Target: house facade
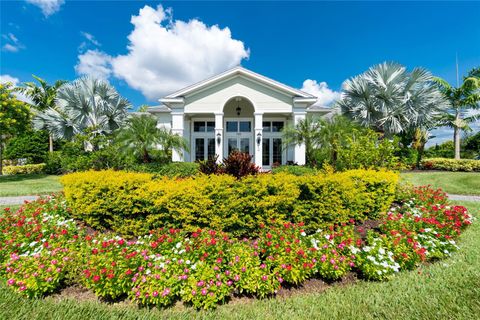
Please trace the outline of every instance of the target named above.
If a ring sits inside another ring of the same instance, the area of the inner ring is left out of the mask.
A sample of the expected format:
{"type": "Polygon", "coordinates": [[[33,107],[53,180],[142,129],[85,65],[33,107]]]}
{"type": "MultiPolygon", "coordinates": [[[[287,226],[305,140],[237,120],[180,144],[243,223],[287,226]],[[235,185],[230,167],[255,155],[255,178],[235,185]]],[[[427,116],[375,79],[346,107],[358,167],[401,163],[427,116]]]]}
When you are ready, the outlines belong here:
{"type": "Polygon", "coordinates": [[[285,146],[282,142],[282,129],[288,125],[294,125],[306,117],[309,112],[322,117],[332,111],[328,108],[312,107],[317,97],[293,88],[241,67],[237,67],[180,90],[160,99],[161,105],[149,108],[148,112],[156,116],[158,120],[158,126],[171,129],[173,133],[182,135],[188,142],[191,149],[172,153],[172,161],[193,162],[217,155],[219,160],[227,157],[230,152],[237,150],[250,153],[255,164],[267,171],[275,164],[296,163],[300,165],[305,164],[305,145],[285,146]]]}

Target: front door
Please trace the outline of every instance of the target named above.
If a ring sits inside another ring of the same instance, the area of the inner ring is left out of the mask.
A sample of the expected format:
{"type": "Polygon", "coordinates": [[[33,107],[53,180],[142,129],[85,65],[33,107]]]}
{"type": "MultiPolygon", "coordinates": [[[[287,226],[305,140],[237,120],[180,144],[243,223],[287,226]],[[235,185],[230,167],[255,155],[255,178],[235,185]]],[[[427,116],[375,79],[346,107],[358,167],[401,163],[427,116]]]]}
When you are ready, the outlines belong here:
{"type": "Polygon", "coordinates": [[[253,156],[254,151],[253,148],[253,133],[252,135],[253,130],[252,125],[253,121],[250,119],[240,119],[242,120],[234,119],[227,119],[225,122],[225,134],[224,157],[228,157],[229,154],[234,151],[238,151],[248,153],[253,156]]]}

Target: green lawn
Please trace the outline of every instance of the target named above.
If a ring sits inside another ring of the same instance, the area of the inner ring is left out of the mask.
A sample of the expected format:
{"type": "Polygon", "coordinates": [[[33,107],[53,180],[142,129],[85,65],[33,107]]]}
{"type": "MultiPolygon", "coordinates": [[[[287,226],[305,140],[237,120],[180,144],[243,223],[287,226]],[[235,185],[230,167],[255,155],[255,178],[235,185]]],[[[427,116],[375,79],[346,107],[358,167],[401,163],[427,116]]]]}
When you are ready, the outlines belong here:
{"type": "Polygon", "coordinates": [[[415,185],[425,185],[429,184],[435,187],[441,188],[448,193],[457,194],[476,195],[480,195],[480,173],[466,172],[409,172],[400,174],[402,181],[412,182],[415,185]]]}
{"type": "MultiPolygon", "coordinates": [[[[213,319],[384,319],[477,319],[480,312],[480,224],[478,219],[460,238],[460,250],[450,258],[428,265],[423,266],[412,272],[402,272],[391,281],[379,283],[361,281],[355,285],[334,287],[323,293],[297,295],[289,298],[244,301],[220,306],[216,310],[205,312],[179,306],[166,309],[140,309],[125,302],[114,304],[99,303],[95,301],[83,302],[73,299],[59,301],[52,297],[36,300],[28,300],[6,289],[3,281],[0,285],[0,319],[162,319],[166,318],[183,319],[200,318],[213,319]]],[[[480,203],[468,202],[458,203],[468,207],[479,218],[480,203]]]]}
{"type": "Polygon", "coordinates": [[[48,194],[52,192],[56,192],[62,190],[62,187],[59,181],[59,176],[39,174],[32,174],[28,175],[0,176],[0,196],[8,196],[29,195],[48,194]]]}

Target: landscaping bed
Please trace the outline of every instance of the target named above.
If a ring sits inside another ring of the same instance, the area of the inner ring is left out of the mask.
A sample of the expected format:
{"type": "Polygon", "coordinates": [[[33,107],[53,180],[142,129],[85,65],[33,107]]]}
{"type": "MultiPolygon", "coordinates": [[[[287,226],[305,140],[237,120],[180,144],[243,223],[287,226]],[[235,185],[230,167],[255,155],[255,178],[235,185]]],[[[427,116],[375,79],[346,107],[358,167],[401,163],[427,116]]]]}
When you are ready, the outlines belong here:
{"type": "Polygon", "coordinates": [[[92,233],[72,219],[63,196],[48,197],[26,205],[15,212],[6,209],[0,220],[1,234],[0,260],[2,264],[1,275],[8,287],[26,296],[37,297],[56,292],[67,287],[85,288],[106,302],[126,299],[142,306],[169,306],[179,302],[199,308],[211,308],[239,297],[265,297],[289,295],[293,288],[304,285],[314,291],[324,291],[324,284],[342,280],[347,283],[356,277],[376,281],[388,280],[401,270],[412,270],[420,264],[449,256],[456,248],[455,240],[472,220],[463,206],[450,206],[443,192],[423,187],[401,190],[393,207],[373,221],[350,221],[307,233],[304,224],[272,221],[260,227],[256,236],[249,238],[238,238],[220,231],[198,229],[192,232],[176,229],[158,229],[145,236],[126,239],[112,233],[92,233]]]}

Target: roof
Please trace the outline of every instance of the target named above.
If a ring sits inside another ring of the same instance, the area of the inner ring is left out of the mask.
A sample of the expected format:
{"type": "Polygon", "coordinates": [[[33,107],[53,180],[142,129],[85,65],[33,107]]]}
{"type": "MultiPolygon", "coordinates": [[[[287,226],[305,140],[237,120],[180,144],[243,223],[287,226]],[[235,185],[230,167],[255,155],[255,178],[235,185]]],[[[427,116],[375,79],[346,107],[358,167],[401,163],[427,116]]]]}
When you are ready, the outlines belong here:
{"type": "Polygon", "coordinates": [[[201,90],[209,86],[223,81],[237,75],[245,77],[267,86],[289,94],[295,97],[310,99],[316,99],[316,97],[310,94],[286,85],[274,80],[249,70],[240,66],[231,69],[217,75],[196,83],[173,93],[160,100],[167,102],[173,99],[186,96],[201,90]]]}
{"type": "Polygon", "coordinates": [[[150,113],[170,113],[171,111],[171,109],[165,105],[164,104],[160,104],[162,105],[148,107],[147,111],[150,113]]]}

